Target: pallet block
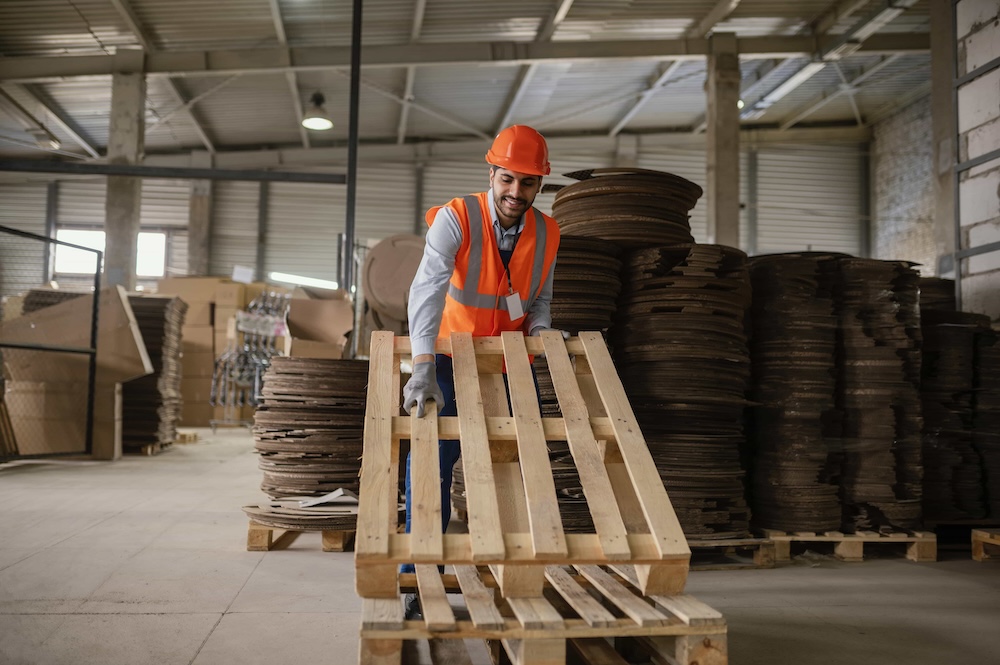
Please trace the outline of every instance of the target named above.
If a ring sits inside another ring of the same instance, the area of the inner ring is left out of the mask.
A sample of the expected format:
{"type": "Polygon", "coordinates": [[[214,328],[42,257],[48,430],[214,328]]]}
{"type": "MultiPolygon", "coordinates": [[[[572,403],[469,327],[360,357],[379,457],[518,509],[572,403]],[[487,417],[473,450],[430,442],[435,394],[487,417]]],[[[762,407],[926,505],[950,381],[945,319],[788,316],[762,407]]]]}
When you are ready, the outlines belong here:
{"type": "Polygon", "coordinates": [[[1000,559],[1000,529],[973,529],[971,534],[972,558],[977,561],[982,561],[1000,559]]]}
{"type": "Polygon", "coordinates": [[[763,534],[775,543],[775,561],[790,561],[790,547],[792,542],[827,542],[834,543],[834,554],[840,561],[855,562],[863,561],[864,546],[891,543],[906,543],[906,559],[918,562],[931,562],[937,560],[937,539],[934,533],[920,531],[883,534],[875,532],[858,532],[853,535],[835,531],[821,533],[809,532],[800,532],[788,533],[783,531],[764,529],[763,534]]]}
{"type": "Polygon", "coordinates": [[[639,587],[644,594],[679,594],[684,590],[691,553],[600,332],[582,334],[565,342],[557,331],[526,338],[520,332],[505,332],[499,337],[474,338],[465,332],[437,341],[436,352],[452,354],[454,367],[458,416],[438,418],[435,404],[429,402],[425,418],[400,414],[400,360],[410,356],[410,339],[379,331],[372,334],[356,550],[356,592],[365,599],[398,599],[396,569],[401,563],[488,565],[506,598],[537,598],[543,594],[545,567],[552,564],[633,566],[639,587]],[[545,441],[567,441],[596,527],[594,533],[564,533],[545,441]],[[460,439],[467,496],[468,534],[441,534],[440,484],[437,439],[460,439]],[[410,439],[412,490],[411,534],[397,533],[397,481],[400,440],[410,439]],[[529,357],[545,353],[563,418],[541,418],[529,357]]]}
{"type": "Polygon", "coordinates": [[[626,662],[606,638],[631,638],[657,662],[708,665],[727,665],[727,625],[720,613],[689,595],[643,596],[638,587],[638,576],[632,566],[622,566],[621,574],[601,565],[544,566],[545,584],[541,597],[503,599],[499,593],[499,583],[486,567],[455,566],[455,574],[441,575],[435,565],[418,565],[416,574],[399,575],[400,590],[420,592],[423,618],[404,621],[400,599],[363,599],[360,665],[399,665],[406,641],[428,640],[434,663],[467,663],[471,661],[463,639],[484,639],[498,657],[501,649],[512,663],[523,665],[565,665],[569,652],[577,661],[594,665],[626,662]],[[449,602],[446,593],[461,594],[462,604],[449,602]]]}
{"type": "Polygon", "coordinates": [[[318,532],[322,534],[322,549],[326,552],[340,552],[349,551],[353,543],[355,531],[323,530],[315,531],[284,529],[276,528],[263,525],[250,521],[248,529],[247,544],[247,551],[268,551],[286,549],[303,533],[310,532],[318,532]]]}

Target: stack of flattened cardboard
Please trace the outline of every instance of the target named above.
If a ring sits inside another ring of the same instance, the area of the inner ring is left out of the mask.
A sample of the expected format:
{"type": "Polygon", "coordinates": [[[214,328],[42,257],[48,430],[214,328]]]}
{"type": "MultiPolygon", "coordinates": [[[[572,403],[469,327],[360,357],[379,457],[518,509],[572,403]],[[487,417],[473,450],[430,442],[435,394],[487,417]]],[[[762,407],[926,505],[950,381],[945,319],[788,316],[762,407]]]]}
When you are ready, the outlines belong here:
{"type": "Polygon", "coordinates": [[[154,369],[152,374],[129,382],[123,396],[123,445],[126,451],[137,451],[150,444],[166,445],[175,441],[181,403],[180,385],[181,379],[181,330],[188,305],[181,299],[172,297],[132,296],[128,299],[134,312],[154,369]]]}

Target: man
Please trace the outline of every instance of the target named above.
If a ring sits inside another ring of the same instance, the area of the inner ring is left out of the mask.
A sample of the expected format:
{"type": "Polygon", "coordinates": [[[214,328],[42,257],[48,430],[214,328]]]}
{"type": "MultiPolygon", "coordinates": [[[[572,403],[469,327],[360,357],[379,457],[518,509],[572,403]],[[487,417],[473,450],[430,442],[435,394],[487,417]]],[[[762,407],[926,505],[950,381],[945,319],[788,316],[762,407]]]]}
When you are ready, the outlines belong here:
{"type": "MultiPolygon", "coordinates": [[[[485,158],[489,166],[489,191],[454,199],[425,213],[429,226],[423,258],[410,288],[408,312],[414,371],[404,387],[403,409],[407,413],[416,406],[418,418],[424,416],[426,401],[435,400],[440,416],[457,416],[451,356],[433,353],[437,338],[449,338],[452,332],[469,332],[476,336],[495,336],[505,331],[521,331],[532,336],[551,327],[550,307],[554,267],[560,236],[556,221],[531,206],[542,187],[542,177],[550,173],[547,144],[542,136],[531,127],[516,124],[499,132],[485,158]]],[[[439,441],[442,501],[442,529],[446,528],[451,514],[450,493],[453,467],[460,455],[459,440],[439,441]]],[[[410,532],[410,459],[406,464],[406,531],[410,532]]],[[[415,593],[406,598],[406,618],[413,618],[421,612],[415,593]]],[[[403,565],[401,572],[413,572],[413,565],[403,565]]]]}

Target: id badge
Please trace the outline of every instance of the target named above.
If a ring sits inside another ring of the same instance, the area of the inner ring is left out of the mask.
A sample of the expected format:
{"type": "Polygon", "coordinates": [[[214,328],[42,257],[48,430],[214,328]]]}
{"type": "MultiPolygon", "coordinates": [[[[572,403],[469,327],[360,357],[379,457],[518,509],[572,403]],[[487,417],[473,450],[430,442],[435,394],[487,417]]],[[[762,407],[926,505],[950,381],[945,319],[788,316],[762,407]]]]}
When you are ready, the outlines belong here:
{"type": "Polygon", "coordinates": [[[523,317],[524,315],[520,298],[518,293],[516,292],[508,295],[506,297],[507,310],[511,321],[515,321],[523,317]]]}

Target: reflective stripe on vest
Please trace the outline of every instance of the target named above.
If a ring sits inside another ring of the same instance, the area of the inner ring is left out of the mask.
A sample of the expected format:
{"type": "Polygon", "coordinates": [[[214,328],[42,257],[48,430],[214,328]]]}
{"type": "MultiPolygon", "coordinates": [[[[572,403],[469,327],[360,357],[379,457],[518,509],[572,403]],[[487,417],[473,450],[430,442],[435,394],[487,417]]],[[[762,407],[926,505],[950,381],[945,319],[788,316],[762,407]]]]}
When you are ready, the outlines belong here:
{"type": "MultiPolygon", "coordinates": [[[[478,291],[482,267],[483,237],[483,228],[484,222],[478,197],[472,195],[463,197],[468,212],[470,235],[470,247],[468,265],[463,290],[449,282],[448,295],[460,304],[470,307],[508,311],[506,299],[492,294],[483,294],[478,291]]],[[[521,298],[522,311],[527,312],[530,306],[535,300],[541,286],[547,236],[547,226],[539,211],[533,207],[531,211],[535,221],[535,245],[530,293],[521,298]]]]}

